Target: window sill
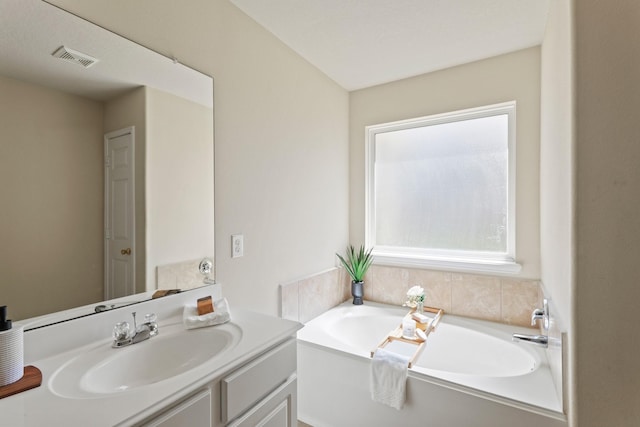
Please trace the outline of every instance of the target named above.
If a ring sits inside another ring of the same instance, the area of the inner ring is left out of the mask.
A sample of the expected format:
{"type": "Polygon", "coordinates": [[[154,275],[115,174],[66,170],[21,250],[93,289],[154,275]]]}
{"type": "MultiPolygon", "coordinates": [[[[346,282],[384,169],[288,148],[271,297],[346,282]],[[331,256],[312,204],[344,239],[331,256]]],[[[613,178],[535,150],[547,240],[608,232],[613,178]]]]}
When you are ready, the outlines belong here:
{"type": "Polygon", "coordinates": [[[425,268],[437,270],[486,274],[517,275],[522,269],[521,265],[512,260],[494,260],[463,258],[443,257],[436,257],[424,255],[401,253],[395,253],[377,250],[374,249],[372,253],[374,256],[373,264],[411,268],[425,268]]]}

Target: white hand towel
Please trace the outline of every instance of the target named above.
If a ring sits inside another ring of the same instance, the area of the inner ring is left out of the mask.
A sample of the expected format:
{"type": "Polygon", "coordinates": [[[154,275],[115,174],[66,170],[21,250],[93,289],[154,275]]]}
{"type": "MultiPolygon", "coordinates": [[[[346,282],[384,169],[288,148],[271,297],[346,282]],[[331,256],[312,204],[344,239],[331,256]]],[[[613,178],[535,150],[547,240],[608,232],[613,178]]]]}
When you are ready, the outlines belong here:
{"type": "Polygon", "coordinates": [[[385,404],[394,408],[400,410],[404,404],[406,392],[406,385],[409,357],[378,348],[374,354],[372,361],[370,375],[370,385],[371,397],[374,401],[385,404]]]}
{"type": "Polygon", "coordinates": [[[214,302],[214,312],[201,315],[197,315],[197,306],[193,305],[185,305],[183,312],[183,323],[186,329],[191,329],[222,324],[228,322],[231,316],[228,303],[225,297],[214,302]]]}

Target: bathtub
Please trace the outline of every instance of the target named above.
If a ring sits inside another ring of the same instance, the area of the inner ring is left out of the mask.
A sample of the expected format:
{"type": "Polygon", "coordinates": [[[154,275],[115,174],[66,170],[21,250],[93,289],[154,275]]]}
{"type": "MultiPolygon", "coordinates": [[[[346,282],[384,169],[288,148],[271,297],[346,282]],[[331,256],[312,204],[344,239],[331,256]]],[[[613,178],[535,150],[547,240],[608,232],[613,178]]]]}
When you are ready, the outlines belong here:
{"type": "Polygon", "coordinates": [[[533,333],[529,329],[446,315],[428,338],[424,350],[408,373],[406,402],[401,411],[371,401],[369,389],[370,352],[399,324],[408,309],[364,301],[365,305],[355,306],[348,302],[334,308],[307,323],[298,333],[298,419],[315,427],[364,426],[418,426],[567,427],[567,422],[554,386],[544,349],[524,343],[512,343],[512,332],[533,333]]]}

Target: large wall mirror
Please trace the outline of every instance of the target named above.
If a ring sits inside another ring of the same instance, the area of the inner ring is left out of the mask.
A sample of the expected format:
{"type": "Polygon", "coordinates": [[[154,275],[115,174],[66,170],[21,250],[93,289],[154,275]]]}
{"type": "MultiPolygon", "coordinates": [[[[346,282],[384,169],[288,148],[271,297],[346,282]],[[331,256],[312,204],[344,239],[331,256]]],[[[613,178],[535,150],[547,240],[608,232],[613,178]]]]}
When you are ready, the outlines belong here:
{"type": "MultiPolygon", "coordinates": [[[[213,188],[213,82],[212,78],[97,26],[41,0],[1,0],[0,9],[0,305],[7,305],[12,320],[21,320],[125,296],[130,296],[156,289],[182,287],[178,277],[184,269],[197,270],[198,260],[214,257],[213,188]]],[[[200,279],[191,287],[203,283],[198,271],[184,273],[200,279]]]]}

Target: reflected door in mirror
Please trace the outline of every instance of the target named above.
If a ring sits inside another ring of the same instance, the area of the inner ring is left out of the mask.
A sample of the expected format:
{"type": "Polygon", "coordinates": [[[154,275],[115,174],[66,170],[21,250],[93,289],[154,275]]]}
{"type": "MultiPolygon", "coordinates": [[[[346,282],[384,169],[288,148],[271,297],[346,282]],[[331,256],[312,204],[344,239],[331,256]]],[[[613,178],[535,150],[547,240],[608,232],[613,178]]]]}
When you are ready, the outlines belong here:
{"type": "Polygon", "coordinates": [[[135,246],[135,197],[134,128],[130,127],[125,129],[105,134],[105,300],[135,294],[135,259],[133,255],[135,246]]]}

